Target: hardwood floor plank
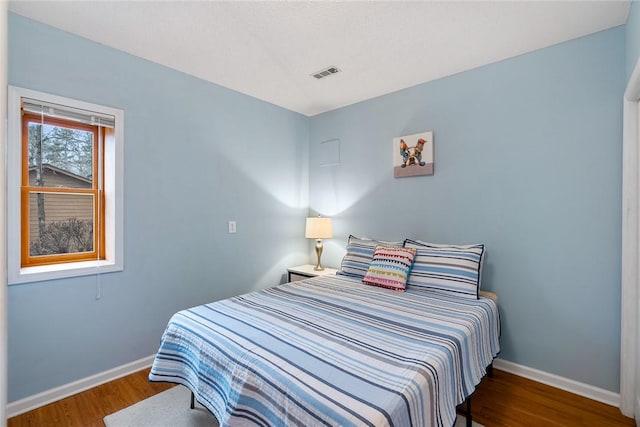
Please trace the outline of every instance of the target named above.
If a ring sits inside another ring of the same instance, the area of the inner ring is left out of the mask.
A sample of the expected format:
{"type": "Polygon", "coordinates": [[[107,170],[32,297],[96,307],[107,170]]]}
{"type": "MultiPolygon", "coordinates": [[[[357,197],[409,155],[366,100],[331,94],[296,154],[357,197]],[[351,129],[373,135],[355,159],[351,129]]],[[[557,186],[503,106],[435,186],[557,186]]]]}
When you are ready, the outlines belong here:
{"type": "Polygon", "coordinates": [[[473,413],[474,420],[488,427],[512,426],[516,427],[541,426],[605,426],[609,427],[626,426],[635,426],[634,420],[623,416],[619,408],[608,405],[562,390],[502,371],[494,369],[494,377],[483,379],[472,399],[473,413]]]}
{"type": "MultiPolygon", "coordinates": [[[[502,371],[494,369],[494,377],[484,379],[478,387],[472,399],[472,412],[474,420],[488,427],[614,427],[635,426],[634,420],[623,416],[617,408],[502,371]]],[[[170,388],[172,384],[152,383],[147,380],[148,369],[132,374],[15,417],[8,420],[8,427],[104,427],[103,417],[170,388]]]]}
{"type": "Polygon", "coordinates": [[[151,383],[147,379],[149,369],[146,369],[101,385],[83,392],[9,419],[7,423],[7,427],[70,427],[75,426],[88,427],[104,427],[103,418],[108,415],[170,388],[174,384],[156,383],[151,383]]]}

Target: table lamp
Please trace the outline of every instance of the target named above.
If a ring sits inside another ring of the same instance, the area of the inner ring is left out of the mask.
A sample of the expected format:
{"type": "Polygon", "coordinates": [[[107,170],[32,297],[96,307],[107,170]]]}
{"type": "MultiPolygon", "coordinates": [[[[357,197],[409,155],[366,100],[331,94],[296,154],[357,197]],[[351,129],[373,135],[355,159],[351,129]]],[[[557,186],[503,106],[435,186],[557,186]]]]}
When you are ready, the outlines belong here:
{"type": "Polygon", "coordinates": [[[323,249],[322,239],[332,238],[332,218],[316,217],[310,217],[306,219],[306,223],[305,238],[316,239],[316,243],[315,248],[317,256],[317,264],[313,269],[317,271],[323,271],[324,269],[321,264],[321,256],[323,249]]]}

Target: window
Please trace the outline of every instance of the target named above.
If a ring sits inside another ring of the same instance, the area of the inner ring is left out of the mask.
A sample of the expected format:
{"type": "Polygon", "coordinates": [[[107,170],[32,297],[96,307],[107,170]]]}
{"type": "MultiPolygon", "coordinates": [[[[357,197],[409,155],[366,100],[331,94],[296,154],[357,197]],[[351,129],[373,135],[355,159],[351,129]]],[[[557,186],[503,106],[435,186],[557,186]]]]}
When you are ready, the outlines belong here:
{"type": "Polygon", "coordinates": [[[36,104],[30,109],[27,100],[23,99],[22,116],[22,154],[21,217],[21,267],[87,260],[104,259],[104,222],[102,195],[103,151],[104,127],[51,117],[44,114],[45,107],[36,104]],[[41,110],[35,114],[29,110],[41,110]]]}
{"type": "Polygon", "coordinates": [[[8,163],[8,240],[9,284],[122,270],[122,143],[123,111],[10,86],[9,90],[8,163]]]}

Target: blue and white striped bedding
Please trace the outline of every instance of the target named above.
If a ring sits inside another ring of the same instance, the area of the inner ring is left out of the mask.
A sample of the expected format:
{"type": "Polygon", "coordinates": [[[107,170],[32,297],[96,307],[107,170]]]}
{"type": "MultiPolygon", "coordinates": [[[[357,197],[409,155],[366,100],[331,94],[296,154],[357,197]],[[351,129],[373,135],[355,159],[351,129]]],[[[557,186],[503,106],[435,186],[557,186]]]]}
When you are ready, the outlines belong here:
{"type": "Polygon", "coordinates": [[[286,284],[181,311],[173,316],[168,324],[149,376],[150,381],[166,381],[187,385],[195,394],[197,399],[213,413],[222,425],[299,426],[452,426],[455,420],[455,407],[473,392],[499,350],[499,318],[496,303],[487,297],[474,300],[444,295],[417,288],[401,292],[363,285],[358,280],[342,276],[324,276],[286,284]]]}

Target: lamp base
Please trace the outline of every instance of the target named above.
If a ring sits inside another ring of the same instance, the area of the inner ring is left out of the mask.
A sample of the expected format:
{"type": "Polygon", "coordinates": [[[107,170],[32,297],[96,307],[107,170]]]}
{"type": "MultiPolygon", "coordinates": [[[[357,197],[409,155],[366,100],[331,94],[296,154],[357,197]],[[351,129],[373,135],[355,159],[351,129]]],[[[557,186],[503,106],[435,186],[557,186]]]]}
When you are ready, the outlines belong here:
{"type": "Polygon", "coordinates": [[[315,271],[323,271],[324,269],[321,264],[321,255],[323,251],[323,245],[321,239],[317,239],[316,242],[315,248],[317,257],[317,263],[315,267],[314,268],[315,271]]]}

